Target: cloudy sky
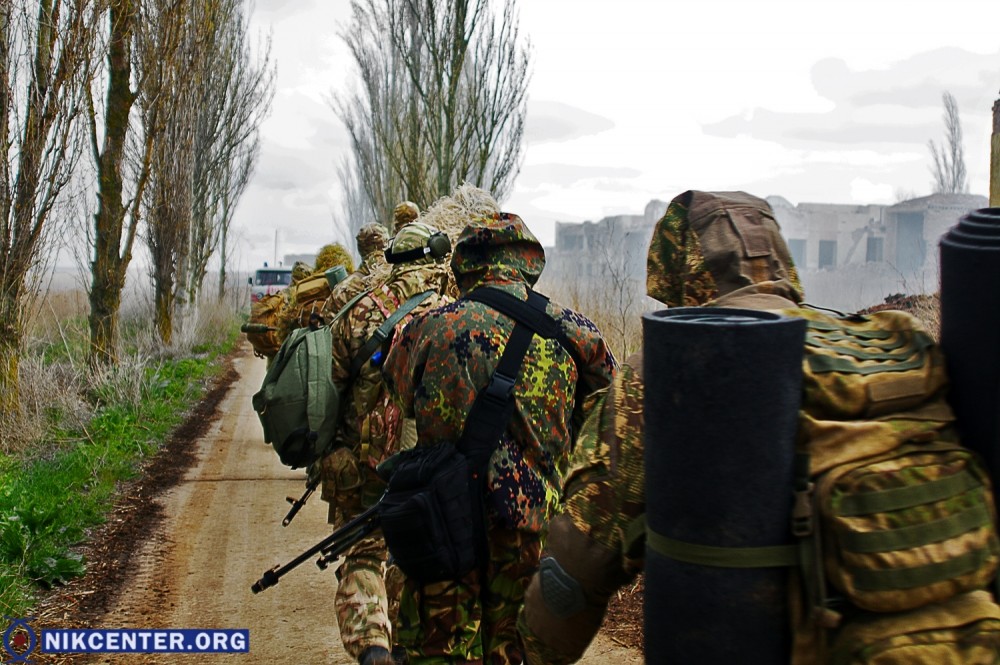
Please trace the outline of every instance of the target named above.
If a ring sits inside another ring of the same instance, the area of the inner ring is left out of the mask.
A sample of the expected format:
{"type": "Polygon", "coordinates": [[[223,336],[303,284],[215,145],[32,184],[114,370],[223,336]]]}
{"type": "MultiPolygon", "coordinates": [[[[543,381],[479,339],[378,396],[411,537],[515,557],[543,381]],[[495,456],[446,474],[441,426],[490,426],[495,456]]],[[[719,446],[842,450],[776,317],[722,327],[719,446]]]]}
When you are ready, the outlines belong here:
{"type": "MultiPolygon", "coordinates": [[[[944,141],[942,93],[949,90],[959,104],[971,193],[988,194],[991,109],[1000,92],[1000,3],[995,0],[556,0],[520,0],[521,33],[530,39],[533,62],[523,167],[504,209],[520,214],[545,244],[553,243],[555,221],[577,222],[619,213],[639,213],[650,199],[668,200],[686,189],[742,189],[761,196],[780,195],[792,202],[885,203],[931,193],[929,140],[944,141]]],[[[340,235],[341,197],[336,169],[348,148],[346,133],[328,104],[330,95],[349,86],[355,74],[339,34],[349,17],[348,0],[257,0],[252,25],[272,39],[279,80],[272,112],[264,125],[260,164],[237,213],[243,268],[291,252],[309,252],[340,235]]]]}

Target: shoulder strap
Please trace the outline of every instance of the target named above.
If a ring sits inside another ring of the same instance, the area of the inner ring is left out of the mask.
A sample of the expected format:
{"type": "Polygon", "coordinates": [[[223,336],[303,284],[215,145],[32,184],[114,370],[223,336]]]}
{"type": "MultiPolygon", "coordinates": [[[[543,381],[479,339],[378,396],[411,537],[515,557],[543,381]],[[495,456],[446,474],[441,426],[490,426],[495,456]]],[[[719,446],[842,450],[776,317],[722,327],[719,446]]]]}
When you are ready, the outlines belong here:
{"type": "Polygon", "coordinates": [[[491,287],[479,287],[465,296],[466,299],[482,303],[530,327],[536,334],[545,339],[556,339],[569,354],[579,370],[582,366],[577,350],[571,343],[559,322],[547,313],[545,306],[548,302],[548,298],[529,288],[527,301],[523,301],[510,293],[491,287]]]}
{"type": "MultiPolygon", "coordinates": [[[[516,316],[515,325],[501,357],[491,376],[488,385],[478,392],[473,405],[466,419],[461,437],[455,445],[457,450],[467,458],[471,474],[469,485],[473,502],[475,545],[477,549],[477,560],[481,562],[483,573],[488,559],[488,533],[485,501],[488,463],[513,413],[513,390],[521,370],[522,362],[534,334],[533,329],[516,316]]],[[[546,300],[542,297],[531,298],[535,294],[529,290],[529,301],[525,303],[513,298],[527,308],[521,311],[527,318],[545,325],[545,320],[558,325],[545,311],[546,300]]]]}
{"type": "Polygon", "coordinates": [[[350,382],[357,377],[364,365],[374,353],[385,341],[399,322],[403,318],[436,291],[428,290],[412,296],[399,306],[374,332],[361,348],[359,352],[352,360],[349,372],[350,382]]]}

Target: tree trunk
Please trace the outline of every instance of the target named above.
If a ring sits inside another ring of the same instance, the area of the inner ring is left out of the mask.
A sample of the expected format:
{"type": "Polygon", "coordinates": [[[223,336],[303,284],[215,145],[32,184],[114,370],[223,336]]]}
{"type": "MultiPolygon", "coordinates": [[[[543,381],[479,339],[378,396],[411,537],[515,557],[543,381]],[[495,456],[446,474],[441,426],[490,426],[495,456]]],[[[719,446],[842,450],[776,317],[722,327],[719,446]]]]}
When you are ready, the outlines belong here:
{"type": "Polygon", "coordinates": [[[92,363],[113,363],[117,361],[117,342],[119,309],[135,231],[136,219],[131,220],[125,240],[124,253],[121,246],[126,212],[122,201],[124,152],[129,125],[129,114],[136,97],[130,86],[131,72],[131,43],[135,18],[135,8],[130,0],[113,0],[110,4],[110,18],[109,77],[106,104],[105,130],[103,148],[96,157],[98,174],[98,209],[95,215],[95,241],[90,294],[90,328],[91,336],[90,359],[92,363]]]}
{"type": "Polygon", "coordinates": [[[19,299],[16,295],[12,295],[9,285],[3,285],[3,294],[0,298],[0,415],[16,413],[20,409],[18,374],[18,364],[23,334],[20,323],[19,308],[19,299]]]}
{"type": "Polygon", "coordinates": [[[164,346],[168,346],[172,343],[173,323],[173,318],[175,305],[173,280],[167,275],[155,280],[154,289],[154,301],[155,325],[164,346]]]}

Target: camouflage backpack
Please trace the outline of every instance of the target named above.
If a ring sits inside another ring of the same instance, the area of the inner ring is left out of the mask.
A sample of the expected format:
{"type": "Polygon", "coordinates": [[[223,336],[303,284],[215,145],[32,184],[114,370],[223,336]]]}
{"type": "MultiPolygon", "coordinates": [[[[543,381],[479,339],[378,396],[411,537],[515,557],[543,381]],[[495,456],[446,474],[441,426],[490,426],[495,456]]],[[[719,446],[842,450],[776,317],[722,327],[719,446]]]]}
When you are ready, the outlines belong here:
{"type": "Polygon", "coordinates": [[[262,358],[271,358],[275,356],[280,348],[285,335],[283,331],[286,314],[289,307],[287,289],[264,297],[252,304],[248,325],[244,327],[248,340],[253,348],[255,356],[262,358]]]}
{"type": "Polygon", "coordinates": [[[269,359],[275,357],[286,338],[296,329],[309,327],[314,320],[313,315],[321,316],[322,306],[330,294],[333,286],[347,276],[346,269],[338,265],[326,270],[308,275],[281,291],[261,299],[252,305],[248,323],[244,329],[257,357],[269,359]]]}
{"type": "Polygon", "coordinates": [[[958,643],[970,636],[1000,653],[1000,609],[987,597],[969,595],[989,585],[996,575],[1000,554],[991,481],[977,455],[959,445],[953,426],[954,416],[944,397],[947,381],[941,350],[913,316],[895,310],[862,316],[834,317],[804,308],[783,312],[808,320],[799,431],[800,454],[794,529],[801,539],[801,578],[806,600],[797,613],[803,620],[796,630],[793,662],[897,663],[981,662],[950,659],[968,647],[958,643]],[[825,648],[826,637],[834,637],[832,652],[825,648]]]}

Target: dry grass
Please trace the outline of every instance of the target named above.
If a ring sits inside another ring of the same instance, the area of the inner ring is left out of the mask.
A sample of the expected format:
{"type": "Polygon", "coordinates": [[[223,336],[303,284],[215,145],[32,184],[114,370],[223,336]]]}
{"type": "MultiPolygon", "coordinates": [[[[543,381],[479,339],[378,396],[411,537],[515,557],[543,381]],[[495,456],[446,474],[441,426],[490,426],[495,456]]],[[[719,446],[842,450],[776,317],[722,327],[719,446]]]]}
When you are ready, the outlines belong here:
{"type": "Polygon", "coordinates": [[[120,339],[117,365],[91,368],[86,360],[89,347],[88,300],[85,290],[76,289],[51,293],[40,299],[28,321],[25,343],[18,366],[21,407],[19,412],[0,416],[0,454],[11,455],[24,454],[31,455],[49,448],[61,432],[82,430],[99,408],[110,405],[136,407],[148,396],[150,386],[164,358],[188,357],[220,345],[233,335],[240,322],[240,310],[232,304],[213,304],[202,307],[188,317],[172,345],[164,347],[158,338],[149,315],[149,303],[134,297],[127,299],[120,315],[120,339]]]}

